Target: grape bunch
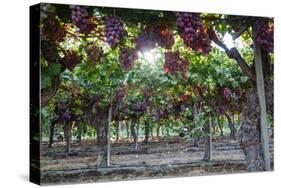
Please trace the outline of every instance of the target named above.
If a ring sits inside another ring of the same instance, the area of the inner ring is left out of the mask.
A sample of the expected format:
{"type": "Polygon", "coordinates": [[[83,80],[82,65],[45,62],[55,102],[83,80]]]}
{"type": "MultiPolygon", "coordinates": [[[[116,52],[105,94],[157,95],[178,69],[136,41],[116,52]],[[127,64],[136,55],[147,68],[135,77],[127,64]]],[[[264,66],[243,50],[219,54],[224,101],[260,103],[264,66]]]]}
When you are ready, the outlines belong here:
{"type": "Polygon", "coordinates": [[[88,59],[88,61],[94,64],[95,64],[99,61],[102,56],[103,51],[101,50],[103,49],[95,45],[91,45],[86,47],[86,51],[88,59]]]}
{"type": "Polygon", "coordinates": [[[42,33],[48,40],[54,43],[57,42],[62,42],[64,39],[66,35],[66,33],[65,26],[60,24],[60,22],[58,18],[54,15],[49,15],[43,22],[42,33]]]}
{"type": "Polygon", "coordinates": [[[149,98],[151,93],[151,89],[147,86],[145,86],[142,90],[145,100],[148,101],[149,98]]]}
{"type": "Polygon", "coordinates": [[[44,59],[49,63],[54,63],[59,62],[57,61],[61,58],[60,57],[57,50],[55,45],[49,41],[47,40],[42,40],[41,43],[41,54],[44,59]]]}
{"type": "Polygon", "coordinates": [[[157,110],[156,119],[159,120],[165,118],[167,116],[168,112],[165,108],[160,108],[157,110]]]}
{"type": "Polygon", "coordinates": [[[237,88],[235,91],[235,94],[237,99],[241,99],[243,95],[243,90],[241,88],[237,88]]]}
{"type": "Polygon", "coordinates": [[[121,111],[125,114],[129,114],[130,112],[130,110],[128,106],[122,106],[122,107],[121,111]]]}
{"type": "Polygon", "coordinates": [[[55,117],[56,121],[60,122],[64,122],[65,120],[69,120],[71,119],[70,106],[69,104],[63,101],[59,100],[56,105],[55,110],[55,117]]]}
{"type": "Polygon", "coordinates": [[[189,61],[184,59],[181,59],[178,51],[174,52],[168,51],[170,52],[165,52],[165,59],[163,67],[165,72],[170,73],[174,75],[175,74],[179,71],[181,71],[182,75],[182,76],[185,80],[186,70],[186,68],[189,63],[189,61]]]}
{"type": "Polygon", "coordinates": [[[186,59],[182,59],[184,60],[181,60],[181,68],[180,66],[181,70],[182,78],[185,79],[186,79],[186,74],[187,66],[189,63],[190,62],[186,59]]]}
{"type": "Polygon", "coordinates": [[[180,12],[181,13],[177,13],[177,17],[176,24],[177,25],[180,37],[182,38],[186,46],[191,48],[192,50],[201,52],[205,54],[208,54],[211,50],[211,41],[209,38],[207,30],[203,27],[202,18],[201,20],[200,14],[196,13],[180,12]]]}
{"type": "Polygon", "coordinates": [[[121,40],[124,36],[125,32],[124,23],[122,20],[113,16],[107,16],[105,19],[105,33],[106,41],[111,47],[115,47],[121,40]]]}
{"type": "Polygon", "coordinates": [[[174,37],[173,33],[168,26],[164,25],[156,25],[151,28],[151,32],[153,32],[155,37],[155,42],[160,46],[164,48],[171,49],[175,41],[174,42],[174,37]]]}
{"type": "Polygon", "coordinates": [[[193,50],[201,52],[206,55],[211,51],[211,41],[209,36],[208,31],[206,28],[202,28],[198,34],[198,38],[197,39],[193,44],[192,48],[193,50]]]}
{"type": "Polygon", "coordinates": [[[171,49],[174,43],[174,37],[173,33],[169,27],[165,25],[151,25],[153,26],[148,26],[142,30],[142,31],[135,39],[135,41],[136,49],[142,51],[148,51],[156,47],[156,46],[160,46],[164,48],[171,49]]]}
{"type": "Polygon", "coordinates": [[[273,52],[274,44],[274,31],[273,24],[269,24],[269,22],[265,20],[263,20],[258,23],[257,31],[254,36],[258,44],[259,43],[261,47],[261,48],[268,52],[272,53],[273,52]]]}
{"type": "Polygon", "coordinates": [[[156,43],[155,38],[156,38],[155,33],[151,32],[147,29],[144,30],[134,39],[135,45],[137,51],[148,51],[156,47],[156,43]]]}
{"type": "Polygon", "coordinates": [[[74,51],[72,50],[68,50],[64,56],[61,61],[61,63],[64,67],[69,69],[71,71],[75,68],[77,64],[81,63],[82,59],[82,57],[74,51]]]}
{"type": "Polygon", "coordinates": [[[149,104],[145,101],[139,101],[135,103],[134,103],[132,107],[133,111],[138,112],[143,112],[146,108],[148,105],[149,104]]]}
{"type": "Polygon", "coordinates": [[[220,114],[225,114],[225,113],[227,109],[225,105],[219,105],[218,110],[220,114]]]}
{"type": "Polygon", "coordinates": [[[131,69],[133,66],[134,61],[137,59],[137,54],[135,50],[136,49],[130,48],[122,47],[124,48],[120,48],[119,53],[119,62],[120,62],[122,67],[125,69],[131,69]]]}
{"type": "Polygon", "coordinates": [[[180,61],[180,59],[179,52],[174,52],[168,51],[170,52],[165,52],[165,58],[164,67],[164,71],[169,73],[176,74],[179,69],[181,59],[180,61]]]}
{"type": "Polygon", "coordinates": [[[117,102],[121,102],[123,98],[124,98],[126,93],[126,89],[124,85],[122,85],[117,91],[116,96],[116,100],[117,102]]]}
{"type": "Polygon", "coordinates": [[[91,31],[96,28],[96,24],[94,23],[92,18],[89,14],[87,10],[87,7],[83,6],[74,5],[70,5],[71,13],[72,23],[80,29],[78,30],[82,33],[87,33],[91,31]]]}
{"type": "Polygon", "coordinates": [[[230,89],[226,87],[227,88],[224,88],[223,92],[223,96],[226,100],[230,101],[232,93],[230,89]]]}

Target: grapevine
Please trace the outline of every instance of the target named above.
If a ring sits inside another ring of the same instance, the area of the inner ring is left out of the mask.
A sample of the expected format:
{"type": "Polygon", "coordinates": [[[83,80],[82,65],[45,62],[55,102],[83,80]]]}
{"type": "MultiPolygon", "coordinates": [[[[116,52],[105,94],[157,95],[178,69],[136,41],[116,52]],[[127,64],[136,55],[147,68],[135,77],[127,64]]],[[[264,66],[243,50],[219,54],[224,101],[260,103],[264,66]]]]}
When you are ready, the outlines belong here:
{"type": "Polygon", "coordinates": [[[192,50],[201,52],[204,54],[208,54],[211,50],[211,45],[210,47],[211,42],[208,35],[207,29],[204,28],[200,14],[196,13],[180,12],[181,13],[177,13],[177,18],[176,25],[177,25],[180,37],[182,38],[186,46],[192,49],[192,50]]]}
{"type": "Polygon", "coordinates": [[[44,20],[43,24],[42,33],[48,39],[52,42],[62,42],[64,39],[66,35],[65,26],[60,24],[60,22],[56,16],[54,15],[50,15],[44,20]]]}
{"type": "Polygon", "coordinates": [[[78,27],[80,32],[83,33],[87,33],[91,31],[96,28],[96,24],[93,21],[93,17],[90,16],[87,10],[87,7],[74,5],[72,5],[70,6],[71,12],[71,16],[73,24],[78,27]]]}
{"type": "Polygon", "coordinates": [[[273,25],[270,25],[268,21],[263,20],[259,22],[257,29],[257,31],[254,36],[258,44],[259,43],[261,47],[261,49],[262,47],[265,51],[273,53],[274,43],[274,30],[273,25]]]}
{"type": "Polygon", "coordinates": [[[163,67],[165,72],[170,73],[174,75],[175,74],[179,71],[181,71],[183,79],[185,79],[186,75],[186,68],[189,63],[189,61],[185,59],[180,58],[179,53],[178,51],[174,52],[173,52],[170,51],[165,53],[165,61],[163,67]]]}
{"type": "Polygon", "coordinates": [[[103,52],[101,48],[95,45],[91,45],[86,47],[86,51],[88,59],[89,62],[93,64],[96,64],[100,59],[102,55],[102,51],[103,52]]]}
{"type": "Polygon", "coordinates": [[[121,40],[124,36],[125,30],[124,26],[124,22],[122,20],[112,16],[107,16],[105,20],[105,33],[106,41],[111,47],[115,47],[121,40]]]}
{"type": "Polygon", "coordinates": [[[119,62],[120,62],[122,67],[125,69],[131,69],[133,66],[134,61],[137,59],[137,54],[135,50],[136,49],[131,48],[127,48],[123,47],[125,48],[121,48],[119,52],[119,62]]]}
{"type": "Polygon", "coordinates": [[[61,63],[62,65],[70,70],[73,70],[76,66],[76,65],[80,63],[82,59],[82,57],[75,52],[71,50],[68,50],[65,55],[61,61],[61,63]]]}

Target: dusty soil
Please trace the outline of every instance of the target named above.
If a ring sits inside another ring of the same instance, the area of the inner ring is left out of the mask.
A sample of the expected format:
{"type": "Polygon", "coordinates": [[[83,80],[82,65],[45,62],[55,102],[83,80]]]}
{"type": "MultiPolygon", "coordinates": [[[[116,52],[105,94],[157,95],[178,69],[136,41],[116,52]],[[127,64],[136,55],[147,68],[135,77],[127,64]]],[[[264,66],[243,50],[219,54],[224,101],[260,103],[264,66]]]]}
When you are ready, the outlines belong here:
{"type": "MultiPolygon", "coordinates": [[[[42,184],[86,182],[107,181],[115,181],[127,179],[139,179],[157,177],[163,177],[203,175],[246,172],[245,159],[243,152],[236,140],[231,140],[220,137],[213,138],[213,159],[209,162],[203,162],[202,160],[204,153],[204,145],[202,142],[200,147],[193,147],[190,140],[188,141],[178,137],[173,137],[157,140],[152,140],[146,144],[140,142],[137,152],[133,149],[133,143],[126,141],[122,141],[118,143],[113,143],[111,150],[111,168],[98,168],[101,154],[98,146],[95,142],[89,141],[84,141],[80,144],[73,144],[71,153],[67,155],[64,151],[64,143],[55,143],[53,148],[47,148],[47,143],[42,146],[41,168],[41,174],[42,184]]],[[[273,157],[273,149],[271,144],[271,151],[273,157]]]]}

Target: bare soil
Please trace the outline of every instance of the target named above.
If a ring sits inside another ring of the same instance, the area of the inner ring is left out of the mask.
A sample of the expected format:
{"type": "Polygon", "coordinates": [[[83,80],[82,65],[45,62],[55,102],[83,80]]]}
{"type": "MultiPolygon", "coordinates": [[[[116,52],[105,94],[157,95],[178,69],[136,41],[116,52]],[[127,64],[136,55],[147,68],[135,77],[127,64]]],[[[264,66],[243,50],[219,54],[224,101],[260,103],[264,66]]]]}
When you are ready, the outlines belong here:
{"type": "MultiPolygon", "coordinates": [[[[99,147],[96,142],[90,141],[83,141],[79,144],[73,143],[71,153],[67,154],[64,151],[64,143],[55,143],[53,148],[48,148],[47,143],[43,144],[41,154],[41,174],[42,184],[91,182],[108,181],[113,181],[137,179],[182,176],[207,175],[215,174],[236,173],[247,172],[245,164],[245,157],[237,141],[221,137],[217,137],[213,139],[213,160],[208,162],[202,161],[204,154],[204,145],[202,142],[199,147],[192,147],[191,140],[187,140],[177,137],[155,139],[145,144],[140,141],[137,151],[134,150],[133,143],[127,140],[123,140],[118,143],[112,143],[111,152],[111,166],[107,168],[99,168],[98,165],[101,159],[101,153],[99,147]]],[[[273,159],[273,145],[271,144],[272,161],[273,159]]]]}

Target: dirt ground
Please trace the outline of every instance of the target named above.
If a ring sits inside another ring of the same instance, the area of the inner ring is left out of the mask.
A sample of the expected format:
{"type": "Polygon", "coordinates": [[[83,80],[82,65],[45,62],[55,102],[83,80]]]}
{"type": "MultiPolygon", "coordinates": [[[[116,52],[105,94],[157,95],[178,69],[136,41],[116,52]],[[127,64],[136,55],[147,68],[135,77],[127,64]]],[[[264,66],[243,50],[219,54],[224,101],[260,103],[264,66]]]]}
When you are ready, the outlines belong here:
{"type": "MultiPolygon", "coordinates": [[[[199,147],[193,147],[190,140],[186,140],[179,137],[173,137],[157,140],[151,140],[149,143],[143,144],[140,139],[138,150],[134,151],[133,143],[126,141],[122,141],[118,143],[112,143],[111,152],[111,168],[99,168],[98,165],[101,158],[101,154],[98,145],[92,141],[84,141],[80,144],[73,144],[71,153],[67,155],[64,151],[64,143],[55,143],[53,148],[49,149],[45,143],[42,148],[41,169],[41,176],[43,184],[59,183],[108,181],[116,181],[126,179],[135,179],[151,177],[159,177],[205,175],[215,174],[236,173],[246,172],[245,161],[245,157],[237,141],[219,137],[213,138],[213,144],[212,161],[208,162],[203,162],[204,150],[204,145],[202,142],[199,147]]],[[[271,144],[272,159],[273,157],[273,148],[271,144]]]]}

